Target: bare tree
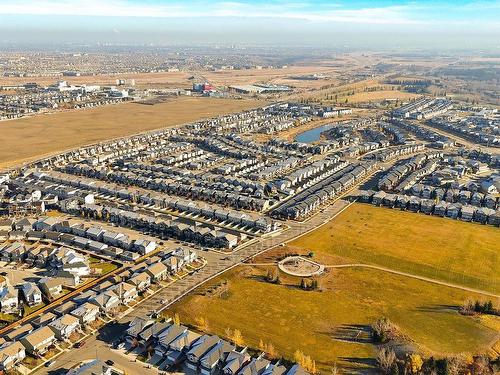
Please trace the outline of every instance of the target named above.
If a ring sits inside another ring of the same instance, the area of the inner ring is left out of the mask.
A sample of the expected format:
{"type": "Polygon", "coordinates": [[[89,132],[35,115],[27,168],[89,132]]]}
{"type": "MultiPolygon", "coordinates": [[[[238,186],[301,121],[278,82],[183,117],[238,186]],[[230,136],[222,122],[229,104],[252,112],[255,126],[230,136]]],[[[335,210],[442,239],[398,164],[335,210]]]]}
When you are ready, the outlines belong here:
{"type": "Polygon", "coordinates": [[[396,357],[395,353],[392,349],[388,348],[383,348],[378,351],[376,360],[379,368],[384,374],[389,374],[393,365],[396,361],[396,357]]]}

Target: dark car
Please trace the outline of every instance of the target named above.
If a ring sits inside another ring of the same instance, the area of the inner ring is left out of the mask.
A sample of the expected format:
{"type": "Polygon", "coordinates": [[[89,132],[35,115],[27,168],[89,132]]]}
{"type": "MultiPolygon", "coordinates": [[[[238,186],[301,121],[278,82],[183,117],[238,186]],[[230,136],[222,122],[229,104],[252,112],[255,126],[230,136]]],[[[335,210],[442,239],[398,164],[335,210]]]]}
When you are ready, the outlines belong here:
{"type": "Polygon", "coordinates": [[[84,346],[85,345],[85,341],[82,341],[78,342],[74,344],[74,348],[80,348],[84,346]]]}
{"type": "Polygon", "coordinates": [[[113,366],[114,365],[114,361],[110,359],[108,359],[105,363],[110,366],[113,366]]]}

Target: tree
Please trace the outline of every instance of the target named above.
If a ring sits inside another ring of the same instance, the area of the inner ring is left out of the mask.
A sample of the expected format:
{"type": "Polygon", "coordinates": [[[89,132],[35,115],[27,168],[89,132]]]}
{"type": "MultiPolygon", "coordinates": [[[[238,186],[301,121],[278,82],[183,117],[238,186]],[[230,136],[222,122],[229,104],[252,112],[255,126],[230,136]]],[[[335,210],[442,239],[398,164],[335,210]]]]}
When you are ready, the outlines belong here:
{"type": "Polygon", "coordinates": [[[174,324],[180,325],[180,317],[178,313],[175,313],[173,319],[174,324]]]}
{"type": "Polygon", "coordinates": [[[397,361],[395,361],[392,365],[390,371],[390,375],[399,375],[399,367],[397,361]]]}
{"type": "Polygon", "coordinates": [[[304,360],[304,355],[298,348],[294,353],[294,361],[298,364],[302,366],[303,366],[304,360]]]}
{"type": "Polygon", "coordinates": [[[372,334],[374,341],[380,343],[384,343],[397,338],[398,334],[398,327],[394,324],[386,317],[380,317],[372,326],[372,334]]]}
{"type": "Polygon", "coordinates": [[[418,354],[414,353],[410,355],[409,356],[409,362],[408,360],[409,365],[409,369],[411,374],[418,374],[422,368],[423,362],[422,357],[418,354]]]}
{"type": "Polygon", "coordinates": [[[266,347],[265,344],[261,338],[259,341],[259,350],[261,351],[265,351],[266,347]]]}
{"type": "Polygon", "coordinates": [[[392,349],[388,348],[383,348],[378,351],[376,360],[379,368],[384,374],[389,374],[393,365],[396,361],[396,357],[395,353],[392,349]]]}
{"type": "Polygon", "coordinates": [[[244,339],[242,334],[240,330],[236,329],[235,329],[232,336],[232,339],[235,345],[239,346],[243,346],[244,342],[244,339]]]}
{"type": "Polygon", "coordinates": [[[203,317],[197,317],[196,319],[195,317],[195,322],[196,326],[200,331],[204,331],[205,332],[209,330],[209,324],[207,319],[203,317]]]}
{"type": "Polygon", "coordinates": [[[489,301],[485,303],[484,310],[484,312],[489,314],[494,313],[494,310],[493,303],[490,299],[489,301]]]}
{"type": "Polygon", "coordinates": [[[266,347],[267,350],[266,351],[270,358],[271,358],[275,359],[279,357],[279,354],[272,343],[268,343],[266,347]]]}
{"type": "Polygon", "coordinates": [[[489,362],[487,358],[483,356],[478,356],[474,358],[471,368],[471,373],[475,375],[487,375],[492,374],[492,370],[490,366],[489,362]]]}

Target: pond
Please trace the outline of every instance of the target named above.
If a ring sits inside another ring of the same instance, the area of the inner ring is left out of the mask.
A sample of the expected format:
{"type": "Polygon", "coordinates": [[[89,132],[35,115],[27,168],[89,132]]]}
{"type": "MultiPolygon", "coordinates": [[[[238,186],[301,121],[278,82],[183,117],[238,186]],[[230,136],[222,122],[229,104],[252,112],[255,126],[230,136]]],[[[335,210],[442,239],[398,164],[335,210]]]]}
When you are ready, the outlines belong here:
{"type": "Polygon", "coordinates": [[[328,124],[308,130],[299,134],[295,137],[295,141],[302,143],[309,143],[314,142],[319,140],[320,138],[321,133],[332,128],[333,124],[328,124]]]}

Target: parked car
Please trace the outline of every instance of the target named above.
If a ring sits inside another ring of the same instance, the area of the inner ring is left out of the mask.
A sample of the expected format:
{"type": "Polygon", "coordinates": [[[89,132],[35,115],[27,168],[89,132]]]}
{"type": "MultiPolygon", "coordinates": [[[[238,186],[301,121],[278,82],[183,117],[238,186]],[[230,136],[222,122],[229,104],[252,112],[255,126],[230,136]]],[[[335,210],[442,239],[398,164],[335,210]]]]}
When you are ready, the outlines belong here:
{"type": "Polygon", "coordinates": [[[45,363],[45,367],[49,367],[53,366],[56,362],[55,360],[51,360],[45,363]]]}
{"type": "Polygon", "coordinates": [[[82,341],[78,342],[74,344],[74,348],[80,348],[84,346],[85,345],[85,341],[82,341]]]}
{"type": "Polygon", "coordinates": [[[105,363],[110,366],[113,366],[114,365],[114,361],[110,359],[108,359],[105,363]]]}

